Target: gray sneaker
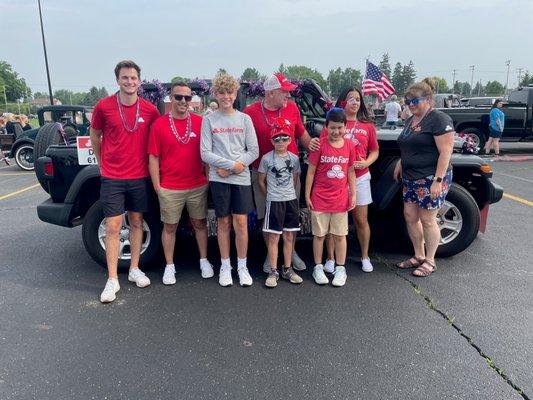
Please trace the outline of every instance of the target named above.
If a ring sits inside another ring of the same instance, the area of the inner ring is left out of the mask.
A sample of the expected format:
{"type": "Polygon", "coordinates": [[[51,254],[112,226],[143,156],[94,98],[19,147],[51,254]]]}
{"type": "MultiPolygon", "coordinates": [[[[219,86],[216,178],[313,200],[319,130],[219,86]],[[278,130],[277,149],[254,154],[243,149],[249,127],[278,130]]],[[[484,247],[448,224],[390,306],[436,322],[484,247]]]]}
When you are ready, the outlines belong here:
{"type": "Polygon", "coordinates": [[[306,269],[306,265],[304,261],[300,258],[296,252],[294,251],[292,254],[291,261],[293,266],[295,270],[300,271],[302,271],[306,269]]]}
{"type": "Polygon", "coordinates": [[[271,272],[271,267],[268,255],[267,255],[263,264],[263,271],[268,274],[271,272]]]}
{"type": "Polygon", "coordinates": [[[284,279],[288,280],[292,283],[297,284],[303,283],[303,279],[298,275],[296,273],[292,267],[286,268],[282,267],[281,277],[284,279]]]}
{"type": "Polygon", "coordinates": [[[277,282],[279,279],[279,274],[277,271],[273,270],[271,270],[265,282],[265,286],[272,288],[277,286],[277,282]]]}

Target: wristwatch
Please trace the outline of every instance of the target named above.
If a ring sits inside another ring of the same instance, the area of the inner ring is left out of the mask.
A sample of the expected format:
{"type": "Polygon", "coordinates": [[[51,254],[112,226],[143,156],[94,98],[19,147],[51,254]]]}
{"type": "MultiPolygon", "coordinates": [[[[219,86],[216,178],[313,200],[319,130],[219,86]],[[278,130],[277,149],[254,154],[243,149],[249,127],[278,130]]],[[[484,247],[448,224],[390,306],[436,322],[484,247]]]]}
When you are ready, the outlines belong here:
{"type": "Polygon", "coordinates": [[[440,183],[444,180],[442,179],[444,178],[435,176],[433,179],[433,181],[435,181],[439,183],[440,183]]]}

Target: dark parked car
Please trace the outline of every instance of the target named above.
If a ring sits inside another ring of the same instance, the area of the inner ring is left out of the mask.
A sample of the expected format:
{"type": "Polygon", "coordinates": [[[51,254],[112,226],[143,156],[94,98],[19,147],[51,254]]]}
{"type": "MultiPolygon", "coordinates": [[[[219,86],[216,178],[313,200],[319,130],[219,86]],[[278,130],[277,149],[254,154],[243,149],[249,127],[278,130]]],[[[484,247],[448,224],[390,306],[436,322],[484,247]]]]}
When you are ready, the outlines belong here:
{"type": "MultiPolygon", "coordinates": [[[[35,172],[39,181],[51,197],[36,207],[41,221],[67,227],[83,225],[82,236],[86,249],[93,259],[105,266],[105,251],[104,242],[106,231],[102,207],[99,201],[100,175],[98,165],[79,165],[76,146],[72,145],[51,145],[44,156],[37,159],[35,172]]],[[[485,231],[489,206],[502,198],[503,190],[491,181],[491,167],[477,156],[453,154],[454,179],[447,200],[437,217],[442,233],[442,241],[438,251],[439,256],[455,255],[466,249],[476,237],[479,231],[485,231]]],[[[403,227],[401,185],[393,180],[393,168],[400,155],[396,140],[400,131],[389,131],[377,134],[381,149],[378,161],[371,167],[374,203],[371,208],[371,222],[385,221],[388,232],[393,225],[403,227]]],[[[313,80],[305,80],[295,95],[295,101],[302,113],[307,130],[313,136],[318,136],[324,124],[328,97],[313,80]]],[[[143,266],[155,259],[160,250],[161,225],[157,203],[154,199],[154,209],[145,215],[141,260],[143,266]]],[[[130,251],[128,238],[129,228],[127,217],[125,215],[121,237],[119,266],[128,267],[130,251]]],[[[302,234],[310,235],[309,214],[301,195],[301,212],[302,234]]],[[[243,84],[236,101],[236,107],[241,109],[252,100],[248,95],[248,84],[243,84]]],[[[208,225],[210,236],[215,234],[216,220],[212,209],[213,203],[209,201],[208,225]]],[[[301,180],[305,183],[306,161],[306,152],[301,148],[302,173],[301,180]]],[[[182,230],[189,231],[188,217],[184,216],[181,222],[182,230]]],[[[251,229],[258,228],[252,212],[249,219],[251,229]]],[[[156,198],[155,193],[151,193],[152,198],[156,198]]]]}
{"type": "MultiPolygon", "coordinates": [[[[10,158],[14,158],[16,163],[21,169],[29,171],[34,169],[34,160],[40,156],[44,155],[46,148],[42,149],[40,145],[35,143],[38,133],[42,131],[56,131],[50,126],[56,123],[62,123],[68,137],[75,138],[78,133],[86,134],[91,119],[92,107],[72,105],[56,105],[52,106],[46,106],[39,109],[37,115],[40,127],[17,133],[13,138],[12,144],[8,150],[10,158]],[[35,150],[39,152],[34,156],[35,150]]],[[[57,136],[55,144],[59,143],[57,136]]]]}
{"type": "MultiPolygon", "coordinates": [[[[503,141],[515,141],[528,140],[533,138],[533,86],[528,86],[511,91],[508,97],[508,101],[504,102],[502,110],[505,115],[505,127],[502,138],[503,141]]],[[[455,108],[442,108],[441,110],[451,116],[454,123],[455,130],[466,134],[472,139],[479,148],[483,147],[489,135],[489,119],[490,107],[486,106],[482,107],[455,108]]]]}

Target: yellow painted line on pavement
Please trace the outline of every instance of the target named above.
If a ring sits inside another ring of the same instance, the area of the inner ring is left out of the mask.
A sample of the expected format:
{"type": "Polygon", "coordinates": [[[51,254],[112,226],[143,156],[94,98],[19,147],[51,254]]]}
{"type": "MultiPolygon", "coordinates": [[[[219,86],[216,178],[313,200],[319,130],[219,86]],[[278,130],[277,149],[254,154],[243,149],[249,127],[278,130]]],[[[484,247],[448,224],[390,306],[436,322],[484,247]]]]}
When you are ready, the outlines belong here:
{"type": "Polygon", "coordinates": [[[2,196],[0,196],[0,200],[2,200],[15,196],[19,194],[30,190],[35,188],[40,187],[40,184],[36,184],[19,190],[14,192],[12,192],[2,196]]]}
{"type": "Polygon", "coordinates": [[[533,207],[533,201],[530,201],[521,197],[513,195],[507,193],[503,193],[503,197],[504,197],[508,199],[513,200],[526,205],[533,207]]]}

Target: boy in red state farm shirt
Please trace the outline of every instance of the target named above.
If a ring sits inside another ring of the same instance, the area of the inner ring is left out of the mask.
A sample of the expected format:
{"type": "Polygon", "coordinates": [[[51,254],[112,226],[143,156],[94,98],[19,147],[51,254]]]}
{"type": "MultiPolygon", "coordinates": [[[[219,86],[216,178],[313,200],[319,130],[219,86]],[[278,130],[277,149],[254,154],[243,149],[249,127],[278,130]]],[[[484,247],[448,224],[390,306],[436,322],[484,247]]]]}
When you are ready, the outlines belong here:
{"type": "Polygon", "coordinates": [[[140,253],[143,236],[143,212],[148,212],[148,201],[147,194],[150,189],[148,166],[148,157],[146,151],[150,126],[159,116],[158,110],[149,102],[138,97],[137,92],[140,85],[140,67],[132,61],[120,61],[115,68],[115,75],[119,90],[116,94],[102,99],[96,104],[93,114],[90,132],[91,142],[100,168],[101,178],[100,200],[106,220],[106,234],[105,238],[106,256],[109,278],[100,297],[101,302],[105,303],[114,301],[120,288],[117,273],[119,253],[119,236],[123,221],[123,212],[128,211],[130,230],[129,238],[131,253],[131,260],[128,280],[136,283],[138,287],[148,286],[151,282],[139,268],[140,253]]]}
{"type": "Polygon", "coordinates": [[[313,277],[316,283],[322,285],[330,282],[325,274],[322,259],[324,241],[327,234],[331,234],[334,239],[335,247],[336,267],[332,284],[338,287],[344,285],[346,280],[346,271],[344,266],[346,257],[346,236],[348,232],[348,211],[354,208],[356,203],[356,179],[353,165],[357,157],[355,145],[350,141],[343,138],[346,126],[346,116],[343,109],[334,108],[326,114],[326,127],[328,131],[328,138],[321,138],[320,149],[309,154],[308,160],[309,164],[307,173],[305,190],[306,202],[311,212],[312,231],[314,236],[313,243],[313,250],[315,262],[313,277]]]}
{"type": "MultiPolygon", "coordinates": [[[[353,87],[347,87],[342,90],[337,101],[336,106],[344,108],[347,119],[346,131],[344,138],[351,141],[356,145],[357,153],[357,160],[354,165],[356,176],[356,195],[357,201],[356,206],[351,212],[354,221],[361,254],[361,264],[363,272],[373,272],[373,266],[369,257],[369,246],[371,233],[368,221],[368,205],[372,203],[370,166],[376,161],[379,155],[379,147],[375,127],[371,119],[360,90],[353,87]]],[[[328,235],[326,240],[327,258],[324,267],[325,273],[333,273],[335,267],[333,238],[328,235]]],[[[327,137],[327,128],[321,132],[321,137],[327,137]]]]}
{"type": "Polygon", "coordinates": [[[200,154],[200,140],[202,117],[189,112],[189,104],[192,99],[192,91],[186,82],[174,82],[171,88],[171,111],[154,122],[151,129],[148,148],[149,158],[149,168],[153,185],[159,199],[161,218],[164,226],[162,233],[162,244],[166,261],[166,265],[163,277],[163,284],[171,285],[176,283],[175,274],[175,266],[173,260],[177,227],[185,205],[194,230],[200,256],[200,266],[202,278],[211,278],[214,274],[213,268],[207,259],[207,251],[208,235],[206,222],[208,181],[200,154]]]}

